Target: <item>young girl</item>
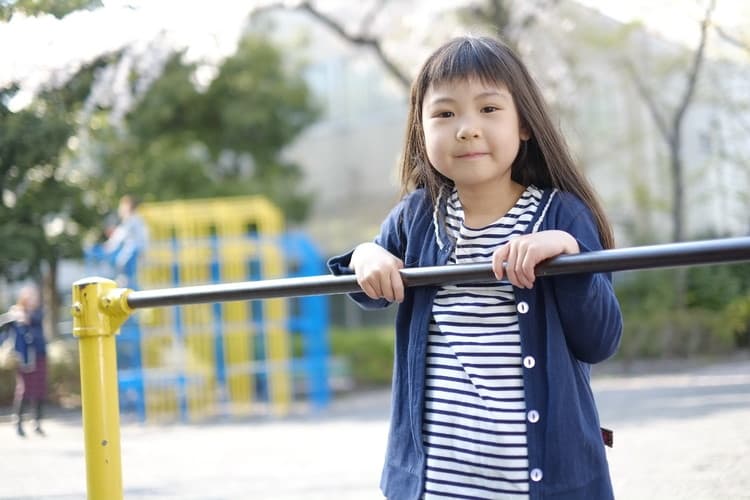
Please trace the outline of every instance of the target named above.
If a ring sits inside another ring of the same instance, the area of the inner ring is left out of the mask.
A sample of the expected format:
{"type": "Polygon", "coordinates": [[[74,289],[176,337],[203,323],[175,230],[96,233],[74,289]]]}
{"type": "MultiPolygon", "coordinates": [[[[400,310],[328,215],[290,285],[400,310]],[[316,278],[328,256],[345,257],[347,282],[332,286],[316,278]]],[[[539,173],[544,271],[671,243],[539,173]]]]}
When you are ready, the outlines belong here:
{"type": "Polygon", "coordinates": [[[480,37],[461,37],[448,42],[429,57],[413,84],[401,176],[405,196],[387,217],[374,243],[363,243],[348,254],[331,259],[329,266],[333,273],[355,272],[363,293],[352,295],[363,307],[378,308],[398,301],[391,427],[381,487],[388,499],[448,498],[569,499],[610,499],[613,495],[597,412],[589,383],[589,365],[609,358],[618,346],[622,329],[621,314],[608,274],[581,274],[535,279],[534,266],[551,257],[613,247],[613,239],[608,222],[590,186],[575,167],[561,135],[554,126],[537,85],[513,50],[495,39],[480,37]],[[400,268],[491,261],[497,282],[405,289],[399,273],[400,268]]]}

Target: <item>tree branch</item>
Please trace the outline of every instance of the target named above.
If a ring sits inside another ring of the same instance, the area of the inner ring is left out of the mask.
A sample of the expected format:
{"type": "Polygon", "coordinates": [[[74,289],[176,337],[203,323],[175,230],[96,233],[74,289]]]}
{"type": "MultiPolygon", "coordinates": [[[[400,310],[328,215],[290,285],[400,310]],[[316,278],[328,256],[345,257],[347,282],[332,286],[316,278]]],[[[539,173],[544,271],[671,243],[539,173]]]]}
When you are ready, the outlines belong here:
{"type": "Polygon", "coordinates": [[[374,24],[375,19],[378,15],[385,5],[389,0],[377,0],[374,4],[372,8],[363,18],[360,24],[360,32],[364,33],[367,32],[368,28],[374,24]]]}
{"type": "Polygon", "coordinates": [[[681,124],[684,115],[689,105],[694,93],[699,73],[703,62],[708,34],[708,28],[711,22],[711,16],[715,6],[715,0],[711,0],[707,9],[703,20],[701,23],[701,36],[699,44],[694,56],[691,70],[689,71],[687,86],[673,118],[674,129],[678,130],[681,124]]]}
{"type": "MultiPolygon", "coordinates": [[[[298,3],[281,1],[266,4],[254,9],[251,16],[278,9],[288,9],[295,8],[306,12],[340,37],[355,45],[369,47],[374,51],[376,56],[390,74],[407,90],[410,86],[411,80],[383,50],[379,39],[372,36],[361,34],[357,35],[348,33],[341,24],[331,17],[320,11],[310,1],[302,1],[298,3]]],[[[373,21],[388,0],[378,0],[371,11],[365,16],[362,22],[362,31],[364,34],[364,27],[373,21]]]]}
{"type": "Polygon", "coordinates": [[[744,50],[750,53],[750,44],[746,43],[742,41],[738,38],[728,33],[723,29],[719,26],[713,26],[719,36],[724,40],[728,42],[736,47],[744,50]]]}
{"type": "Polygon", "coordinates": [[[625,61],[624,65],[628,73],[631,77],[639,94],[646,105],[659,131],[662,135],[666,142],[670,142],[671,135],[665,119],[660,112],[659,107],[655,99],[638,73],[631,61],[625,61]]]}
{"type": "Polygon", "coordinates": [[[410,80],[395,64],[384,52],[378,39],[370,36],[358,35],[354,35],[347,32],[342,25],[330,17],[315,8],[309,1],[304,1],[298,7],[299,9],[307,12],[327,27],[344,39],[356,45],[371,47],[374,51],[377,57],[386,68],[405,88],[409,88],[410,84],[410,80]]]}

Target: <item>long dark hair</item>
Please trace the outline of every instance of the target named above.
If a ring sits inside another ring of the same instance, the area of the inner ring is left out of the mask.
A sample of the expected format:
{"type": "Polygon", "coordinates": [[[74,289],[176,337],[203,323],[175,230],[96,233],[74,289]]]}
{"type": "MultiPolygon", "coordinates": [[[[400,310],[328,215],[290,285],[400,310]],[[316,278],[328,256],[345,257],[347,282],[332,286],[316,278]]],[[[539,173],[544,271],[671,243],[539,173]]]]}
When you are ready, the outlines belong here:
{"type": "Polygon", "coordinates": [[[590,208],[595,219],[603,248],[611,248],[615,245],[611,227],[592,187],[573,161],[564,138],[552,121],[545,101],[538,86],[523,63],[510,47],[500,41],[490,37],[462,36],[451,40],[436,50],[426,61],[412,85],[404,151],[400,163],[402,195],[416,188],[426,188],[434,204],[443,187],[452,187],[452,181],[439,173],[430,163],[426,152],[422,114],[424,96],[431,87],[447,82],[476,78],[486,84],[504,84],[513,97],[521,125],[529,130],[531,138],[523,142],[511,168],[511,179],[524,186],[534,185],[540,188],[555,188],[575,194],[590,208]]]}

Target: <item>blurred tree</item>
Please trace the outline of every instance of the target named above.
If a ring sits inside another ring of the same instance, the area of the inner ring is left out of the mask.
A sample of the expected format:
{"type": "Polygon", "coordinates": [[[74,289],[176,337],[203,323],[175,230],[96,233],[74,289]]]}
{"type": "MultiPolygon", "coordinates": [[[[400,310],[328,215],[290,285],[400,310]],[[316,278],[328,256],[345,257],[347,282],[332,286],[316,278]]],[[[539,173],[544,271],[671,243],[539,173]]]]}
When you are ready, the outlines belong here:
{"type": "MultiPolygon", "coordinates": [[[[667,148],[672,185],[671,211],[672,219],[672,241],[678,242],[685,239],[685,162],[683,150],[683,132],[686,114],[694,100],[696,87],[701,70],[706,57],[706,49],[712,14],[715,8],[715,0],[710,0],[700,25],[700,33],[698,45],[692,55],[692,60],[686,69],[684,87],[673,107],[663,104],[663,96],[658,96],[658,90],[662,85],[646,79],[631,60],[625,61],[624,68],[634,83],[639,94],[646,106],[667,148]]],[[[687,306],[687,270],[681,267],[674,274],[675,306],[679,311],[687,306]]]]}
{"type": "MultiPolygon", "coordinates": [[[[398,62],[396,57],[384,49],[384,37],[373,32],[373,27],[390,2],[386,0],[373,0],[359,20],[357,29],[352,30],[345,27],[344,20],[326,12],[318,6],[324,3],[307,0],[295,2],[271,2],[256,8],[253,13],[255,15],[279,8],[294,8],[308,14],[343,39],[352,44],[370,49],[385,68],[405,89],[409,89],[413,75],[403,68],[403,64],[398,62]]],[[[519,20],[512,15],[513,0],[479,0],[472,2],[463,2],[455,7],[455,12],[462,23],[468,25],[480,24],[502,35],[506,41],[514,45],[521,30],[535,22],[538,11],[556,3],[560,0],[534,0],[532,9],[528,9],[519,20]]]]}
{"type": "Polygon", "coordinates": [[[684,88],[672,110],[660,102],[654,85],[650,85],[632,61],[626,61],[625,68],[635,84],[640,95],[647,107],[668,149],[670,169],[672,180],[672,241],[681,241],[685,239],[684,228],[685,211],[684,202],[685,185],[684,176],[684,161],[682,147],[682,136],[686,114],[693,100],[698,79],[705,57],[708,34],[708,29],[711,24],[711,18],[715,5],[715,0],[710,0],[700,27],[700,35],[698,45],[692,55],[692,63],[687,67],[684,88]]]}
{"type": "Polygon", "coordinates": [[[102,142],[97,146],[104,191],[116,195],[126,192],[137,193],[145,200],[157,200],[262,193],[278,204],[291,220],[302,220],[306,215],[311,197],[299,190],[301,172],[298,166],[280,159],[279,152],[319,115],[299,69],[286,64],[280,51],[261,38],[249,36],[242,40],[236,52],[218,67],[216,76],[207,84],[200,85],[195,79],[201,68],[184,62],[181,52],[172,56],[160,76],[127,115],[124,128],[107,127],[94,130],[94,137],[102,142]]]}
{"type": "Polygon", "coordinates": [[[745,51],[750,53],[750,41],[747,39],[747,35],[744,40],[740,35],[731,33],[725,29],[720,26],[713,26],[719,36],[725,41],[732,45],[745,51]]]}
{"type": "Polygon", "coordinates": [[[459,19],[467,26],[473,26],[477,24],[487,27],[493,32],[502,37],[505,42],[516,48],[519,40],[525,30],[535,24],[538,20],[540,13],[559,3],[559,0],[535,0],[531,2],[525,2],[525,8],[521,14],[517,15],[518,5],[512,0],[478,0],[458,9],[459,19]]]}
{"type": "Polygon", "coordinates": [[[95,68],[101,61],[83,68],[63,87],[43,90],[29,106],[13,113],[7,105],[17,89],[10,88],[0,91],[0,192],[2,196],[0,207],[0,274],[10,281],[30,277],[42,283],[48,322],[47,331],[56,333],[58,301],[57,292],[57,270],[60,259],[79,256],[81,252],[81,239],[85,230],[97,222],[98,217],[86,200],[86,180],[77,172],[66,166],[65,158],[69,141],[75,131],[75,118],[89,88],[95,68]]]}
{"type": "Polygon", "coordinates": [[[377,0],[373,4],[371,9],[363,16],[358,33],[351,33],[346,30],[343,25],[314,6],[312,2],[306,1],[301,2],[298,8],[308,13],[343,38],[353,44],[370,48],[388,71],[404,88],[409,88],[412,80],[382,48],[382,41],[376,36],[368,32],[379,13],[389,0],[377,0]]]}
{"type": "Polygon", "coordinates": [[[74,11],[84,9],[91,10],[102,6],[101,0],[0,0],[0,21],[9,21],[15,13],[21,13],[30,16],[37,16],[43,14],[50,14],[59,19],[74,11]]]}
{"type": "Polygon", "coordinates": [[[371,28],[389,0],[375,0],[361,18],[358,29],[354,31],[348,30],[340,20],[318,8],[316,4],[310,1],[290,2],[273,2],[259,6],[253,11],[253,15],[261,14],[272,10],[291,7],[307,13],[312,17],[343,39],[355,45],[370,48],[377,58],[400,85],[408,89],[411,83],[411,75],[404,71],[396,61],[384,50],[381,37],[370,32],[371,28]]]}

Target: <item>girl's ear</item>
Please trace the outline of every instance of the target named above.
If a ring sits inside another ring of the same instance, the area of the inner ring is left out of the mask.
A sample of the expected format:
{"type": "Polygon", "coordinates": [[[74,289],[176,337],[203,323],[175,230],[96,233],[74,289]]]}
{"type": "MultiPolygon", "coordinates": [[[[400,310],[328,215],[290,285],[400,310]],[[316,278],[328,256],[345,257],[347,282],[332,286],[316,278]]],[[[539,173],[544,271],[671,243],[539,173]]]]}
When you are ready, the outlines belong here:
{"type": "Polygon", "coordinates": [[[519,136],[521,140],[526,141],[530,139],[531,137],[531,132],[528,126],[524,125],[522,125],[519,132],[519,136]]]}

